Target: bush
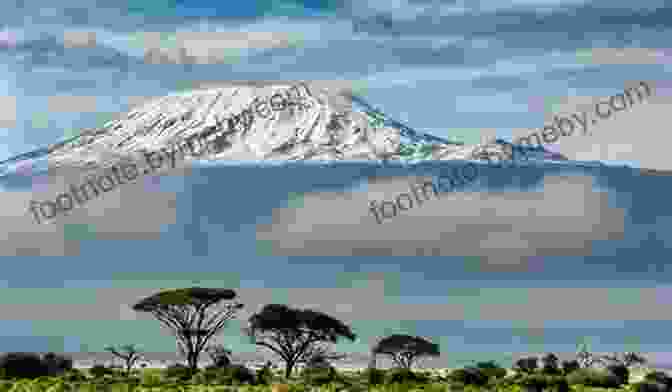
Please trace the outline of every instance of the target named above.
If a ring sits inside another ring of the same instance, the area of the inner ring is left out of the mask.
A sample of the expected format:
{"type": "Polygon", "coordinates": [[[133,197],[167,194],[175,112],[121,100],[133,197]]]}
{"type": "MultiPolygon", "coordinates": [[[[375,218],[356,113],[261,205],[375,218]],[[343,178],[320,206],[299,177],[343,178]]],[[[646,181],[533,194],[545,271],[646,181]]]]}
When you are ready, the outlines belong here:
{"type": "Polygon", "coordinates": [[[187,380],[193,384],[202,385],[214,384],[216,380],[223,378],[222,369],[211,366],[194,374],[188,378],[186,376],[190,373],[185,372],[183,376],[171,377],[174,379],[176,378],[182,381],[187,381],[187,380]]]}
{"type": "Polygon", "coordinates": [[[576,370],[580,369],[580,365],[578,361],[576,360],[570,360],[568,361],[562,361],[562,366],[563,372],[566,376],[576,370]]]}
{"type": "Polygon", "coordinates": [[[507,375],[507,371],[499,365],[494,361],[488,361],[486,362],[480,362],[476,363],[475,367],[483,373],[490,378],[496,378],[498,379],[503,378],[507,375]]]}
{"type": "Polygon", "coordinates": [[[273,372],[272,372],[269,364],[267,363],[265,366],[257,371],[256,376],[257,384],[260,385],[269,385],[273,380],[273,372]]]}
{"type": "Polygon", "coordinates": [[[46,368],[49,375],[59,375],[73,369],[73,360],[70,358],[50,352],[45,354],[42,358],[42,360],[46,368]]]}
{"type": "Polygon", "coordinates": [[[192,377],[191,370],[186,366],[182,364],[176,363],[165,368],[162,373],[163,373],[164,377],[169,378],[178,379],[182,381],[188,380],[192,377]]]}
{"type": "Polygon", "coordinates": [[[303,374],[304,383],[308,385],[322,386],[331,383],[336,380],[335,374],[326,369],[322,371],[313,371],[303,374]]]}
{"type": "Polygon", "coordinates": [[[402,383],[425,383],[429,380],[424,375],[417,374],[410,370],[406,369],[396,369],[391,372],[387,378],[387,384],[402,383]]]}
{"type": "Polygon", "coordinates": [[[543,391],[568,392],[570,388],[565,376],[555,375],[549,375],[541,373],[535,374],[527,374],[518,378],[517,383],[521,385],[525,391],[543,391]]]}
{"type": "Polygon", "coordinates": [[[336,371],[333,367],[329,366],[330,367],[325,367],[305,368],[302,372],[302,376],[306,384],[322,386],[321,385],[329,384],[337,379],[336,371]]]}
{"type": "Polygon", "coordinates": [[[622,363],[620,364],[615,364],[607,366],[607,370],[619,378],[620,382],[621,385],[625,385],[628,384],[629,380],[629,371],[627,367],[623,364],[622,363]]]}
{"type": "Polygon", "coordinates": [[[550,383],[549,382],[549,377],[545,375],[541,374],[530,374],[525,376],[519,380],[520,385],[530,386],[534,386],[539,388],[543,388],[547,387],[550,383]]]}
{"type": "Polygon", "coordinates": [[[551,375],[560,374],[560,370],[558,364],[558,357],[552,353],[548,353],[541,359],[543,366],[542,373],[551,375]]]}
{"type": "Polygon", "coordinates": [[[650,381],[645,381],[635,384],[633,390],[636,392],[669,392],[670,388],[666,384],[650,381]]]}
{"type": "Polygon", "coordinates": [[[374,368],[368,368],[365,372],[366,377],[369,385],[380,385],[384,383],[385,377],[385,372],[382,370],[374,368]]]}
{"type": "Polygon", "coordinates": [[[453,381],[461,384],[468,385],[473,385],[482,386],[488,383],[488,377],[481,369],[470,367],[462,369],[458,369],[452,372],[449,377],[453,381]]]}
{"type": "Polygon", "coordinates": [[[141,377],[141,383],[143,386],[150,387],[155,387],[159,386],[162,384],[161,375],[154,372],[144,372],[141,377]]]}
{"type": "Polygon", "coordinates": [[[666,373],[659,371],[655,371],[645,375],[643,380],[647,382],[657,383],[662,384],[669,386],[672,386],[672,378],[669,377],[666,373]]]}
{"type": "Polygon", "coordinates": [[[87,379],[83,372],[78,369],[71,369],[67,371],[66,372],[63,376],[64,381],[69,382],[79,382],[86,381],[87,379]]]}
{"type": "Polygon", "coordinates": [[[538,359],[535,357],[530,357],[526,358],[522,358],[516,361],[514,368],[517,371],[523,373],[527,373],[529,374],[534,372],[538,367],[538,359]]]}
{"type": "Polygon", "coordinates": [[[89,373],[95,378],[101,378],[106,375],[111,375],[113,374],[113,370],[103,365],[97,364],[89,368],[89,373]]]}
{"type": "Polygon", "coordinates": [[[616,388],[620,386],[620,378],[614,374],[606,370],[600,369],[585,368],[583,369],[579,369],[571,373],[567,376],[567,380],[570,385],[582,385],[595,387],[612,388],[616,388]]]}
{"type": "Polygon", "coordinates": [[[241,383],[246,383],[255,384],[255,373],[250,369],[242,365],[232,365],[227,368],[227,372],[228,371],[232,379],[241,383]]]}
{"type": "Polygon", "coordinates": [[[220,368],[212,366],[209,367],[199,374],[195,375],[192,380],[197,383],[205,383],[232,384],[240,384],[244,383],[255,384],[255,375],[253,371],[242,365],[232,365],[225,368],[220,368]]]}
{"type": "Polygon", "coordinates": [[[508,388],[518,384],[520,382],[521,378],[520,376],[516,375],[511,375],[500,379],[496,379],[496,384],[501,387],[508,388]]]}
{"type": "Polygon", "coordinates": [[[48,369],[49,370],[38,354],[32,353],[14,352],[4,354],[0,359],[0,367],[3,371],[4,378],[24,378],[33,379],[41,376],[45,376],[49,375],[48,369]]]}
{"type": "Polygon", "coordinates": [[[552,376],[547,376],[547,384],[551,391],[560,392],[569,392],[570,388],[566,377],[558,375],[554,375],[552,376]]]}

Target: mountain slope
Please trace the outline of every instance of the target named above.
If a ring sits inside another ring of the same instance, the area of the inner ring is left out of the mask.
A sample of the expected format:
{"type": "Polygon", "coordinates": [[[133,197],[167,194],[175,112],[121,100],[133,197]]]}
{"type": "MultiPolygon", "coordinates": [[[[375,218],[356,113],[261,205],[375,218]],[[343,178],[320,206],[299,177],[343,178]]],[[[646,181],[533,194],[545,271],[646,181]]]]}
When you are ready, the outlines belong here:
{"type": "MultiPolygon", "coordinates": [[[[346,160],[436,160],[473,159],[476,152],[481,159],[501,151],[506,142],[499,140],[485,146],[468,146],[419,132],[389,117],[363,100],[347,91],[332,90],[315,85],[299,84],[266,83],[205,88],[171,95],[148,101],[97,129],[85,131],[78,137],[43,149],[48,155],[50,167],[59,166],[91,168],[105,166],[120,159],[129,159],[133,154],[177,148],[184,152],[185,158],[246,161],[346,160]]],[[[521,147],[527,160],[567,160],[560,155],[553,155],[539,147],[521,147]]],[[[28,153],[21,155],[33,159],[36,154],[28,153]]]]}

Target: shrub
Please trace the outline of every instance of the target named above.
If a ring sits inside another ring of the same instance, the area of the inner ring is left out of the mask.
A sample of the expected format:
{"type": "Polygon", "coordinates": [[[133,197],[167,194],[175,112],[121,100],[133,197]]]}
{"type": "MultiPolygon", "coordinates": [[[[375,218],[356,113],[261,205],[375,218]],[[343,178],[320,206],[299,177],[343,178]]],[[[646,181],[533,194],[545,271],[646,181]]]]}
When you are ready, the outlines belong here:
{"type": "Polygon", "coordinates": [[[659,371],[655,371],[645,375],[643,380],[649,382],[658,383],[663,384],[668,386],[672,386],[672,378],[669,377],[666,373],[659,371]]]}
{"type": "Polygon", "coordinates": [[[193,384],[202,385],[210,384],[214,383],[216,379],[221,378],[222,374],[221,369],[213,367],[209,367],[205,369],[194,374],[187,378],[188,373],[175,377],[171,377],[174,379],[176,378],[182,381],[189,381],[193,384]]]}
{"type": "Polygon", "coordinates": [[[142,375],[141,379],[141,383],[143,386],[150,387],[154,387],[159,386],[163,383],[162,382],[160,374],[159,374],[152,372],[144,372],[142,375]]]}
{"type": "Polygon", "coordinates": [[[595,387],[612,388],[616,388],[620,386],[620,378],[608,371],[603,369],[583,368],[584,369],[579,369],[567,375],[567,380],[570,385],[582,385],[595,387]]]}
{"type": "Polygon", "coordinates": [[[480,362],[476,363],[475,367],[483,373],[490,378],[496,378],[498,379],[503,378],[507,375],[507,371],[499,365],[494,361],[488,361],[486,362],[480,362]]]}
{"type": "Polygon", "coordinates": [[[516,371],[524,373],[533,373],[538,367],[538,359],[535,357],[530,357],[526,358],[522,358],[516,361],[514,368],[516,371]]]}
{"type": "Polygon", "coordinates": [[[633,390],[636,392],[668,392],[670,388],[666,384],[650,381],[645,381],[635,384],[633,390]]]}
{"type": "Polygon", "coordinates": [[[42,360],[46,368],[49,375],[59,375],[73,369],[73,360],[70,358],[50,352],[43,355],[42,360]]]}
{"type": "Polygon", "coordinates": [[[64,381],[69,382],[77,382],[86,381],[87,379],[83,372],[78,369],[71,369],[67,371],[66,371],[64,375],[63,376],[64,381]]]}
{"type": "Polygon", "coordinates": [[[558,357],[552,353],[547,353],[542,359],[543,368],[542,370],[544,374],[554,375],[555,374],[559,374],[560,370],[558,364],[558,357]]]}
{"type": "Polygon", "coordinates": [[[304,383],[310,385],[320,386],[328,384],[334,381],[337,378],[329,371],[312,371],[303,375],[304,383]]]}
{"type": "Polygon", "coordinates": [[[607,370],[619,378],[621,386],[622,385],[628,384],[629,380],[629,372],[628,367],[621,363],[619,364],[614,364],[607,366],[607,370]]]}
{"type": "Polygon", "coordinates": [[[539,388],[539,389],[547,387],[549,385],[549,381],[548,377],[542,374],[527,374],[518,382],[522,385],[527,386],[533,386],[539,388]]]}
{"type": "Polygon", "coordinates": [[[106,375],[110,375],[114,372],[109,368],[103,365],[97,364],[89,368],[89,374],[90,374],[95,378],[100,378],[106,375]]]}
{"type": "Polygon", "coordinates": [[[336,370],[330,366],[325,368],[321,367],[311,368],[306,368],[302,371],[302,375],[304,380],[307,384],[318,385],[318,386],[327,384],[332,382],[336,380],[337,378],[336,370]]]}
{"type": "Polygon", "coordinates": [[[255,384],[255,375],[253,371],[242,365],[232,365],[225,368],[210,367],[206,368],[201,377],[203,377],[209,382],[214,382],[224,384],[244,383],[255,384]]]}
{"type": "Polygon", "coordinates": [[[371,385],[380,385],[384,383],[385,377],[385,372],[382,370],[374,368],[368,368],[365,373],[367,380],[368,384],[371,385]]]}
{"type": "Polygon", "coordinates": [[[256,376],[257,384],[260,385],[269,385],[273,380],[273,373],[271,370],[270,365],[268,362],[265,366],[257,371],[256,376]]]}
{"type": "Polygon", "coordinates": [[[496,380],[497,385],[506,388],[513,387],[511,386],[517,385],[521,378],[519,375],[511,375],[496,380]]]}
{"type": "Polygon", "coordinates": [[[566,377],[559,375],[552,375],[547,377],[547,385],[551,391],[558,392],[569,392],[570,388],[566,377]]]}
{"type": "Polygon", "coordinates": [[[449,377],[452,381],[466,385],[474,385],[481,386],[485,385],[488,381],[488,376],[480,369],[471,367],[467,367],[463,369],[458,369],[452,372],[449,377]]]}
{"type": "Polygon", "coordinates": [[[191,371],[188,367],[184,365],[179,363],[175,363],[165,368],[162,373],[163,373],[164,377],[169,378],[173,378],[178,379],[182,381],[186,381],[192,377],[191,371]]]}
{"type": "Polygon", "coordinates": [[[3,369],[4,377],[9,378],[24,378],[33,379],[42,376],[48,375],[48,370],[49,370],[38,354],[32,353],[14,352],[4,354],[0,359],[0,368],[3,369]]]}
{"type": "Polygon", "coordinates": [[[402,383],[424,383],[428,381],[427,377],[424,376],[407,369],[396,369],[390,373],[387,378],[387,384],[402,383]]]}
{"type": "Polygon", "coordinates": [[[566,376],[576,370],[580,369],[580,365],[578,361],[576,360],[570,360],[568,361],[562,361],[562,366],[563,372],[566,376]]]}
{"type": "Polygon", "coordinates": [[[569,392],[569,384],[564,376],[556,375],[549,375],[541,373],[535,374],[527,374],[517,379],[519,384],[529,391],[540,391],[544,390],[560,392],[569,392]]]}

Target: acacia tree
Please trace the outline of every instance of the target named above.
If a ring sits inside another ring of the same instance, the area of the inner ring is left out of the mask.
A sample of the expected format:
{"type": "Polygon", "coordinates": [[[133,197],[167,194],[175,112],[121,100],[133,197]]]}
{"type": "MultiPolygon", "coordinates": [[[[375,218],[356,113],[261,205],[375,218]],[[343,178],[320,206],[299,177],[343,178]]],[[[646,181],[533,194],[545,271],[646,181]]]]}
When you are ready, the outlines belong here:
{"type": "Polygon", "coordinates": [[[206,351],[210,357],[214,367],[222,368],[227,367],[231,364],[231,359],[232,351],[219,344],[217,345],[213,345],[206,348],[206,351]]]}
{"type": "Polygon", "coordinates": [[[126,376],[130,375],[131,369],[138,360],[141,359],[142,355],[137,348],[132,344],[121,346],[118,350],[114,347],[111,346],[105,347],[105,351],[109,351],[114,355],[119,358],[125,363],[126,371],[126,376]]]}
{"type": "Polygon", "coordinates": [[[589,346],[585,343],[581,343],[577,349],[576,358],[581,368],[589,368],[593,366],[602,362],[602,359],[598,356],[589,351],[589,346]]]}
{"type": "Polygon", "coordinates": [[[289,378],[294,367],[300,363],[306,363],[312,358],[318,355],[337,357],[326,353],[326,349],[319,344],[335,343],[342,337],[354,341],[356,336],[349,327],[339,320],[318,311],[310,310],[294,309],[282,304],[269,304],[264,306],[260,312],[250,316],[249,325],[244,331],[255,345],[267,348],[282,358],[286,365],[285,370],[285,377],[289,378]]]}
{"type": "Polygon", "coordinates": [[[613,353],[612,355],[602,355],[602,362],[605,363],[609,362],[622,365],[628,367],[635,365],[644,365],[647,361],[641,354],[633,352],[626,352],[621,354],[617,353],[613,353]]]}
{"type": "Polygon", "coordinates": [[[150,313],[163,324],[170,329],[177,339],[178,347],[187,360],[188,366],[193,374],[197,369],[199,356],[205,348],[208,341],[225,326],[227,321],[234,317],[243,304],[235,302],[226,302],[223,307],[218,309],[213,307],[225,300],[230,301],[236,298],[236,294],[233,290],[220,288],[207,288],[193,287],[187,288],[163,291],[143,299],[133,306],[133,310],[150,313]]]}
{"type": "Polygon", "coordinates": [[[420,337],[400,334],[394,334],[379,341],[373,349],[373,354],[384,354],[389,355],[398,367],[403,369],[410,370],[415,360],[420,357],[427,356],[440,356],[439,345],[420,337]]]}
{"type": "Polygon", "coordinates": [[[635,365],[643,365],[647,363],[647,361],[645,357],[640,353],[630,352],[625,352],[623,355],[622,360],[625,365],[629,367],[635,365]]]}

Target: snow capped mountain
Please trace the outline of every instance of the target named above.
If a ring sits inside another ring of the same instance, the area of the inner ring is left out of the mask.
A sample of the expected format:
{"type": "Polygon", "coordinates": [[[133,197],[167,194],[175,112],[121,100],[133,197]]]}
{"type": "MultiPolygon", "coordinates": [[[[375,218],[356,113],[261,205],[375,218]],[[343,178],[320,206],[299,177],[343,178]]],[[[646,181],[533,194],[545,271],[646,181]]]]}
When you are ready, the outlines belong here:
{"type": "MultiPolygon", "coordinates": [[[[85,131],[79,136],[33,153],[23,154],[23,158],[36,158],[48,156],[49,167],[80,167],[89,169],[108,165],[121,159],[129,159],[133,154],[163,151],[170,149],[180,151],[184,160],[195,159],[249,161],[282,161],[315,160],[339,161],[354,160],[462,160],[484,159],[502,152],[507,143],[501,139],[487,145],[468,146],[419,132],[391,118],[349,91],[330,89],[314,84],[255,83],[206,88],[173,94],[146,102],[97,129],[85,131]]],[[[519,147],[527,160],[567,160],[558,154],[552,154],[540,147],[519,147]]]]}

